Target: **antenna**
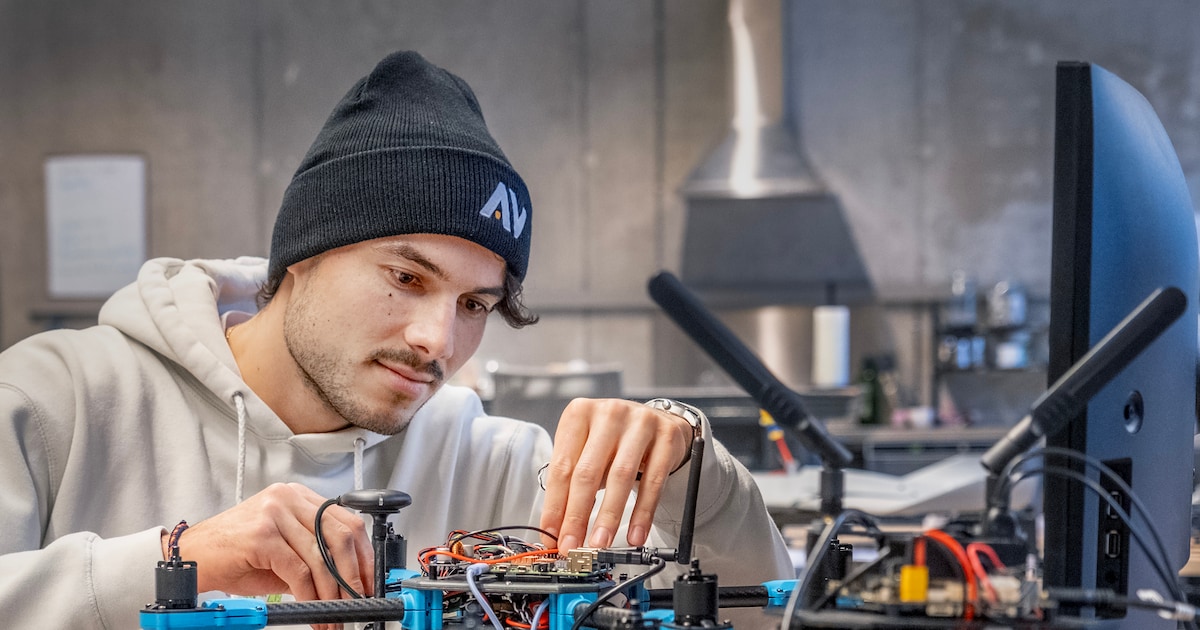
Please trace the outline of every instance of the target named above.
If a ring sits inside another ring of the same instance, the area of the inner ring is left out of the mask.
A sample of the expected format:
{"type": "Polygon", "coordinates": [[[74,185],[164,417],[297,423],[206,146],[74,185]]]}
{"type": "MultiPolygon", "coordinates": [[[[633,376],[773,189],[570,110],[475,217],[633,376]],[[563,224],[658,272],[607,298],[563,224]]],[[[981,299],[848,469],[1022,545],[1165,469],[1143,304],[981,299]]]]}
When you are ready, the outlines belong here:
{"type": "Polygon", "coordinates": [[[662,271],[649,280],[648,289],[652,298],[672,320],[766,411],[772,416],[778,425],[792,429],[808,449],[818,455],[823,463],[821,478],[821,512],[831,517],[841,512],[844,489],[843,468],[849,465],[853,458],[849,450],[830,435],[821,421],[809,414],[798,394],[783,384],[762,362],[758,357],[702,304],[699,299],[671,273],[662,271]]]}
{"type": "Polygon", "coordinates": [[[705,442],[703,436],[695,436],[692,440],[688,483],[684,506],[682,519],[675,557],[675,561],[679,564],[686,565],[691,561],[701,470],[705,442]]]}

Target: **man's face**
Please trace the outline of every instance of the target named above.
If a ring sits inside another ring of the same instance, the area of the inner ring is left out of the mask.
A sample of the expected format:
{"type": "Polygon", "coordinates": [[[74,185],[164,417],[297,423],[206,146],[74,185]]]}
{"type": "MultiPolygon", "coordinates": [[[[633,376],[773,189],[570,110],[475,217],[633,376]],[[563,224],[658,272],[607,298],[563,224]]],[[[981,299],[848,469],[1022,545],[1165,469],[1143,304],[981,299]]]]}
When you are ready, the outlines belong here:
{"type": "Polygon", "coordinates": [[[295,281],[286,309],[283,330],[286,346],[305,385],[331,411],[352,425],[390,436],[403,429],[414,414],[478,348],[489,313],[503,296],[504,260],[476,243],[453,236],[422,234],[380,238],[332,250],[288,268],[295,281]]]}

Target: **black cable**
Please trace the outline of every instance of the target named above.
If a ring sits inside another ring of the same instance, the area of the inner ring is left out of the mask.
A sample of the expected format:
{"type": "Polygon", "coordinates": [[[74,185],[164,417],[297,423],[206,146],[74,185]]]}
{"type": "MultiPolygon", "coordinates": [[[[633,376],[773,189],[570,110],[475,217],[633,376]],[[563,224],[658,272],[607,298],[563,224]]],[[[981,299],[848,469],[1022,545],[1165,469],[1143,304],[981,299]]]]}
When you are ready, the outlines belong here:
{"type": "Polygon", "coordinates": [[[325,510],[332,505],[337,503],[339,499],[336,498],[325,501],[316,512],[314,531],[316,538],[316,542],[325,564],[331,574],[341,587],[354,599],[365,599],[363,595],[354,590],[341,575],[329,553],[328,548],[323,536],[322,529],[322,517],[325,510]]]}
{"type": "MultiPolygon", "coordinates": [[[[1149,511],[1125,480],[1108,466],[1101,461],[1092,456],[1069,449],[1058,447],[1043,447],[1030,452],[1021,458],[1025,463],[1041,456],[1044,464],[1046,455],[1058,456],[1076,460],[1094,468],[1102,475],[1106,477],[1123,492],[1125,496],[1129,497],[1131,503],[1139,512],[1144,522],[1148,524],[1151,536],[1157,547],[1157,551],[1164,566],[1170,571],[1170,556],[1157,530],[1153,527],[1149,511]]],[[[1172,580],[1168,587],[1174,597],[1182,600],[1186,599],[1176,580],[1172,580]]],[[[1132,530],[1133,522],[1127,522],[1132,530]]],[[[1128,513],[1131,518],[1133,513],[1128,513]]]]}
{"type": "Polygon", "coordinates": [[[1087,589],[1051,588],[1046,592],[1047,599],[1057,604],[1066,603],[1078,605],[1115,608],[1138,608],[1157,611],[1164,611],[1172,613],[1170,618],[1194,625],[1196,618],[1195,607],[1186,602],[1166,601],[1154,601],[1150,599],[1132,598],[1116,593],[1109,589],[1087,589]],[[1180,619],[1181,614],[1191,614],[1191,619],[1180,619]]]}
{"type": "Polygon", "coordinates": [[[852,517],[858,519],[869,531],[882,539],[882,534],[871,517],[865,513],[850,509],[846,509],[841,512],[825,527],[820,538],[814,546],[812,555],[806,559],[805,564],[806,568],[804,576],[795,588],[786,605],[781,630],[788,630],[791,626],[791,621],[800,600],[812,581],[814,574],[818,572],[822,561],[831,541],[845,523],[852,517]]]}
{"type": "MultiPolygon", "coordinates": [[[[509,526],[501,526],[478,530],[453,536],[447,542],[449,545],[471,537],[476,537],[482,534],[494,532],[518,529],[535,531],[548,537],[557,542],[558,537],[546,530],[532,525],[511,525],[509,526]]],[[[501,536],[502,540],[505,537],[501,536]]]]}
{"type": "Polygon", "coordinates": [[[838,587],[832,591],[828,592],[807,609],[814,611],[819,610],[823,607],[840,592],[855,582],[877,566],[890,556],[891,548],[887,546],[881,547],[881,549],[877,557],[871,561],[862,565],[844,579],[838,587]]]}
{"type": "MultiPolygon", "coordinates": [[[[1040,473],[1058,475],[1078,482],[1094,492],[1111,507],[1119,518],[1126,523],[1135,540],[1146,554],[1158,576],[1174,597],[1179,587],[1173,578],[1168,566],[1163,565],[1164,560],[1152,552],[1143,531],[1133,523],[1130,516],[1119,503],[1102,487],[1095,481],[1072,469],[1056,466],[1045,466],[1041,468],[1035,468],[1027,470],[1015,480],[1013,484],[1040,473]]],[[[1152,525],[1146,524],[1152,529],[1152,525]]]]}
{"type": "MultiPolygon", "coordinates": [[[[1008,482],[1012,469],[1041,456],[1044,462],[1046,455],[1059,456],[1079,461],[1094,468],[1111,481],[1129,498],[1131,503],[1139,512],[1155,544],[1161,567],[1158,568],[1160,575],[1172,575],[1170,564],[1170,557],[1158,532],[1153,526],[1149,510],[1122,477],[1101,461],[1091,456],[1068,449],[1056,447],[1044,447],[1030,452],[1006,466],[1003,479],[1008,482]]],[[[1186,597],[1176,579],[1165,579],[1167,588],[1175,599],[1186,602],[1186,597]]],[[[1131,514],[1119,508],[1117,516],[1126,515],[1122,518],[1133,531],[1135,526],[1131,514]]],[[[1013,481],[1006,484],[1000,484],[996,490],[998,494],[1004,488],[1011,493],[1011,486],[1017,482],[1013,481]]],[[[1113,500],[1107,491],[1099,491],[1091,488],[1112,505],[1113,500]]],[[[1153,563],[1155,555],[1143,541],[1143,549],[1153,563]]],[[[1022,480],[1030,475],[1023,475],[1022,480]]]]}
{"type": "Polygon", "coordinates": [[[652,560],[653,564],[651,568],[635,577],[620,583],[599,595],[596,600],[589,604],[582,614],[577,617],[570,630],[579,630],[590,616],[596,610],[607,600],[626,589],[642,582],[665,569],[667,562],[655,556],[652,560]]]}

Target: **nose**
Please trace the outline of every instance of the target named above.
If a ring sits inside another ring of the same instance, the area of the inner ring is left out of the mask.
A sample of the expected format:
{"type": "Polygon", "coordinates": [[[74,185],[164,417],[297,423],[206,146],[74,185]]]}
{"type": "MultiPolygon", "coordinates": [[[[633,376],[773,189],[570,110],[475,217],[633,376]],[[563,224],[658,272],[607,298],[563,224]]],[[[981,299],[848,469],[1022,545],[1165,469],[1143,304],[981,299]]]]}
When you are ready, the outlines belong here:
{"type": "Polygon", "coordinates": [[[413,311],[413,316],[406,326],[404,334],[406,343],[425,360],[445,360],[454,353],[454,330],[457,312],[457,303],[453,301],[429,300],[413,311]]]}

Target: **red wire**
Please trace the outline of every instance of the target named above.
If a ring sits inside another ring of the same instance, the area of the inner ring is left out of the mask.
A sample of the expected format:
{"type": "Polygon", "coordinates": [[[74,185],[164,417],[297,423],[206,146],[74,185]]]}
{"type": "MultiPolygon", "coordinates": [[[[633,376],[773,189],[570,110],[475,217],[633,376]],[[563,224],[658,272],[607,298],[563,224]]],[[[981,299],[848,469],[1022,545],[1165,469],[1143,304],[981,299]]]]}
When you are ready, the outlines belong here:
{"type": "Polygon", "coordinates": [[[786,443],[786,440],[781,430],[767,411],[760,409],[760,417],[759,422],[760,426],[767,430],[769,438],[772,430],[779,436],[778,439],[771,439],[775,444],[780,455],[783,466],[785,472],[790,472],[797,466],[794,457],[786,443]]]}
{"type": "Polygon", "coordinates": [[[927,530],[924,535],[940,544],[952,553],[962,569],[967,589],[967,600],[964,607],[964,618],[970,620],[974,618],[974,604],[978,596],[975,574],[970,565],[969,559],[964,549],[960,543],[943,530],[927,530]]]}
{"type": "Polygon", "coordinates": [[[979,579],[983,584],[992,603],[998,602],[998,595],[979,557],[980,552],[987,556],[993,567],[1000,571],[1004,571],[1006,567],[999,559],[994,549],[985,543],[973,542],[967,545],[966,552],[979,579]]]}
{"type": "MultiPolygon", "coordinates": [[[[511,618],[505,620],[506,625],[525,630],[532,630],[532,625],[517,621],[511,618]]],[[[550,621],[548,615],[542,618],[538,626],[538,630],[549,629],[550,621]]]]}
{"type": "Polygon", "coordinates": [[[785,439],[781,438],[775,441],[776,444],[780,453],[781,459],[783,461],[785,470],[789,470],[795,465],[795,461],[794,457],[786,443],[785,439]]]}
{"type": "Polygon", "coordinates": [[[974,549],[977,554],[980,551],[984,553],[993,565],[994,568],[999,571],[1005,571],[1008,569],[999,558],[995,550],[986,543],[977,542],[973,542],[967,545],[967,551],[969,555],[974,549]]]}
{"type": "Polygon", "coordinates": [[[983,585],[990,601],[994,603],[998,601],[998,596],[995,589],[987,575],[986,571],[982,565],[977,553],[971,553],[969,550],[968,556],[972,569],[978,579],[983,585]]]}

